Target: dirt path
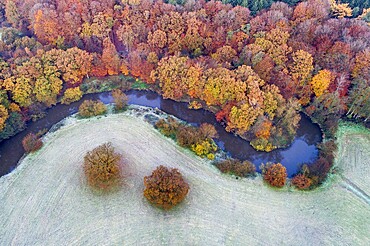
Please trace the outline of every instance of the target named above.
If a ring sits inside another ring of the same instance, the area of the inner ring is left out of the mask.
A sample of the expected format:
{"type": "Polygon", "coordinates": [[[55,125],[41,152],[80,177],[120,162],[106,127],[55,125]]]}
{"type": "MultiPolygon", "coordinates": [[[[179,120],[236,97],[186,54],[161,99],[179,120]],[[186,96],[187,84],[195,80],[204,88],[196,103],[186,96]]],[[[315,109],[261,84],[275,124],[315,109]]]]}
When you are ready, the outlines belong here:
{"type": "MultiPolygon", "coordinates": [[[[38,153],[27,156],[13,173],[0,179],[0,245],[218,245],[368,245],[370,226],[370,208],[368,203],[344,186],[344,181],[339,176],[332,183],[321,189],[311,192],[298,192],[287,189],[279,191],[273,190],[263,184],[260,178],[237,180],[231,176],[222,175],[208,162],[179,147],[171,140],[162,136],[150,125],[137,118],[121,114],[94,119],[76,121],[47,136],[45,145],[38,153]],[[86,152],[106,141],[111,141],[116,148],[126,158],[127,168],[126,186],[117,193],[103,196],[93,194],[84,184],[81,167],[83,157],[86,152]],[[144,176],[150,174],[155,167],[161,164],[176,167],[182,172],[190,184],[191,189],[186,201],[172,211],[164,212],[150,206],[142,196],[143,185],[142,181],[144,176]]],[[[369,194],[369,175],[359,170],[369,161],[368,151],[361,158],[351,157],[365,164],[338,161],[338,166],[344,170],[343,175],[361,189],[365,194],[369,194]]],[[[365,137],[363,144],[370,146],[370,139],[365,137]]],[[[356,140],[348,145],[360,142],[356,140]]],[[[347,154],[342,154],[348,159],[347,154]]],[[[353,152],[347,152],[352,156],[353,152]]]]}

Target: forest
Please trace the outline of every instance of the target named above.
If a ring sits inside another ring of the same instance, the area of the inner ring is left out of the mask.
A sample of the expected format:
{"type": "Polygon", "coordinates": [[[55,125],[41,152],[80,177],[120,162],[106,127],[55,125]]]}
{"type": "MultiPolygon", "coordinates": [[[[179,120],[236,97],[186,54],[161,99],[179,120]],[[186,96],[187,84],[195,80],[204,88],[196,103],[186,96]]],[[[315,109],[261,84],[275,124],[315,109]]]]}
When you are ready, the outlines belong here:
{"type": "MultiPolygon", "coordinates": [[[[341,9],[340,12],[350,14],[348,13],[352,14],[347,16],[359,17],[365,19],[369,22],[370,20],[369,8],[370,8],[370,0],[348,0],[338,1],[338,3],[334,0],[329,0],[332,5],[334,5],[337,10],[341,9]]],[[[221,2],[225,4],[230,4],[233,6],[240,6],[249,8],[252,13],[255,14],[259,11],[267,8],[271,7],[273,2],[282,2],[286,3],[291,6],[293,6],[302,1],[298,0],[284,0],[280,1],[272,0],[222,0],[221,2]]],[[[184,0],[166,0],[163,2],[174,4],[184,5],[187,2],[184,0]]]]}
{"type": "Polygon", "coordinates": [[[202,107],[214,112],[218,121],[225,125],[227,131],[233,132],[248,140],[255,149],[265,151],[287,146],[294,139],[302,111],[319,124],[328,139],[333,138],[339,119],[346,118],[366,123],[370,117],[370,28],[366,20],[369,11],[364,9],[363,14],[356,18],[352,17],[352,9],[347,5],[325,0],[312,0],[301,2],[292,7],[283,2],[274,2],[258,9],[249,9],[238,4],[227,4],[217,1],[185,1],[178,5],[152,0],[124,0],[120,1],[66,0],[0,0],[2,26],[0,46],[0,140],[6,139],[25,128],[25,122],[42,117],[45,109],[59,102],[67,104],[80,99],[90,85],[83,78],[94,76],[99,77],[121,74],[141,79],[166,98],[189,102],[189,107],[198,108],[202,107]]]}

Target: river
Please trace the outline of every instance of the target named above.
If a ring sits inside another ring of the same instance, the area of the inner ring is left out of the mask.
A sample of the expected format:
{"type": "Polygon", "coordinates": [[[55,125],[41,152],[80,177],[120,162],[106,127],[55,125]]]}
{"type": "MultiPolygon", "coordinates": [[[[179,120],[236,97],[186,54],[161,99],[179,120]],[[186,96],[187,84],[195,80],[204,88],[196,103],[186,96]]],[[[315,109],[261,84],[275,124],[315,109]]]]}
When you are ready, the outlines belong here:
{"type": "MultiPolygon", "coordinates": [[[[217,141],[218,146],[231,156],[243,160],[248,160],[252,162],[256,165],[257,169],[261,163],[272,162],[281,162],[287,169],[288,175],[291,176],[297,172],[302,163],[311,163],[318,157],[318,151],[315,145],[322,141],[321,132],[318,125],[312,123],[309,118],[302,114],[302,118],[300,124],[297,134],[293,142],[288,148],[275,150],[268,153],[254,150],[248,142],[233,134],[226,132],[224,128],[216,120],[214,115],[210,112],[202,109],[198,110],[188,109],[188,104],[163,98],[155,92],[131,90],[126,92],[129,98],[129,104],[134,104],[158,108],[165,112],[190,123],[194,124],[209,123],[215,126],[219,136],[217,141]]],[[[0,176],[6,175],[16,168],[18,162],[24,153],[22,145],[22,139],[30,132],[36,133],[44,128],[49,129],[55,124],[64,118],[77,112],[79,106],[83,100],[90,99],[99,99],[105,103],[110,103],[114,101],[109,91],[101,93],[85,95],[80,101],[67,105],[59,104],[47,110],[45,117],[35,122],[29,122],[25,131],[19,133],[11,138],[0,143],[0,176]]]]}

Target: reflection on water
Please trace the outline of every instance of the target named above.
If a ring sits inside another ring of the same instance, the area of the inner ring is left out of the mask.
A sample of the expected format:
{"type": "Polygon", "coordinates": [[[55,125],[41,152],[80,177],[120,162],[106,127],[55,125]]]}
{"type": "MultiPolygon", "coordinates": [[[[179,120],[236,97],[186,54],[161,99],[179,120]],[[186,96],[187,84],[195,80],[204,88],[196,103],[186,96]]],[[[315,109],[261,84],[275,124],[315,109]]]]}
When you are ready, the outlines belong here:
{"type": "MultiPolygon", "coordinates": [[[[130,104],[134,104],[138,105],[151,107],[156,108],[161,108],[161,99],[158,94],[152,92],[140,91],[129,91],[125,94],[129,97],[128,103],[130,104]]],[[[111,103],[113,102],[113,98],[110,93],[106,92],[98,95],[99,100],[106,104],[111,103]]]]}
{"type": "MultiPolygon", "coordinates": [[[[217,142],[218,146],[231,156],[239,159],[252,161],[258,168],[261,163],[272,162],[281,162],[287,169],[289,177],[298,171],[300,164],[313,162],[317,158],[318,152],[315,144],[321,141],[321,133],[319,127],[311,122],[306,116],[302,115],[302,117],[296,138],[290,147],[273,151],[268,153],[255,151],[248,142],[233,134],[226,132],[224,128],[215,120],[215,116],[210,112],[203,110],[194,110],[188,109],[187,104],[165,99],[153,92],[132,90],[125,93],[129,96],[129,104],[135,104],[139,105],[159,108],[165,112],[193,124],[209,123],[214,125],[219,135],[217,142]]],[[[79,106],[82,102],[82,100],[69,105],[58,105],[48,110],[46,117],[36,122],[29,123],[27,129],[10,139],[0,143],[0,174],[1,176],[12,171],[15,167],[18,161],[24,152],[21,143],[24,136],[30,132],[36,132],[44,128],[48,129],[53,125],[69,115],[77,112],[79,106]]],[[[114,100],[109,92],[94,94],[84,96],[83,99],[99,99],[105,103],[110,103],[114,100]]]]}
{"type": "MultiPolygon", "coordinates": [[[[256,165],[258,170],[261,163],[272,162],[279,162],[286,166],[289,177],[297,172],[301,164],[306,163],[311,163],[318,157],[318,151],[315,144],[321,141],[321,133],[319,127],[312,122],[303,114],[297,134],[292,144],[288,148],[275,150],[268,153],[254,150],[248,142],[233,134],[226,131],[216,120],[213,114],[204,110],[192,110],[187,108],[188,104],[165,99],[153,92],[146,92],[130,91],[126,93],[130,98],[129,103],[132,103],[145,106],[156,107],[167,113],[175,116],[190,123],[198,125],[205,122],[214,125],[219,135],[219,139],[216,141],[217,145],[231,156],[243,160],[248,160],[252,162],[256,165]]],[[[108,94],[104,94],[104,98],[109,98],[106,103],[112,102],[112,98],[108,94]]]]}

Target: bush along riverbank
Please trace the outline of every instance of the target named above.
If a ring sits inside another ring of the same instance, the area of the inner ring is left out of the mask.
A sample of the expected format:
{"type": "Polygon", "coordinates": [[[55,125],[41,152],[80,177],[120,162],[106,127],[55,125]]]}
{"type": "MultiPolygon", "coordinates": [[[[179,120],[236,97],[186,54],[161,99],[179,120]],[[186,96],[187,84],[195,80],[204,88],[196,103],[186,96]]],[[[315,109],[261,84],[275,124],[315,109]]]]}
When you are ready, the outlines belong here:
{"type": "MultiPolygon", "coordinates": [[[[334,161],[335,152],[337,148],[334,140],[328,140],[318,144],[319,156],[317,160],[312,164],[303,164],[301,169],[288,183],[286,169],[279,163],[262,163],[260,168],[263,173],[264,180],[272,186],[280,188],[288,184],[300,190],[311,190],[322,184],[326,179],[332,168],[334,161]],[[274,171],[274,167],[283,167],[278,170],[274,171]]],[[[156,121],[155,126],[162,134],[172,139],[181,146],[191,150],[197,155],[214,161],[217,152],[221,153],[214,141],[217,136],[217,133],[212,125],[207,124],[203,124],[198,127],[189,125],[171,116],[156,121]]],[[[240,178],[249,177],[254,177],[256,174],[256,168],[254,164],[247,160],[242,161],[234,158],[228,157],[224,154],[219,154],[213,164],[223,173],[230,174],[240,178]]]]}
{"type": "MultiPolygon", "coordinates": [[[[118,89],[114,89],[112,93],[108,92],[97,93],[84,95],[82,99],[69,105],[59,104],[47,110],[45,117],[29,124],[27,130],[10,139],[0,143],[0,164],[0,176],[8,173],[16,167],[18,161],[24,153],[21,141],[27,134],[32,133],[40,136],[44,133],[54,124],[56,124],[64,118],[76,112],[85,100],[101,101],[107,104],[114,103],[114,110],[111,106],[107,108],[108,113],[112,111],[119,112],[125,109],[124,105],[128,99],[130,104],[135,104],[162,109],[167,113],[192,124],[199,125],[203,123],[208,123],[216,127],[219,137],[216,141],[220,147],[234,157],[244,160],[254,160],[263,156],[264,163],[274,161],[276,157],[286,156],[289,157],[284,163],[288,170],[290,176],[296,172],[298,163],[310,160],[316,156],[316,149],[313,145],[320,140],[320,133],[317,127],[311,123],[308,119],[303,116],[296,140],[293,142],[292,146],[287,149],[281,149],[268,153],[269,152],[262,153],[251,148],[248,142],[228,132],[217,122],[212,113],[203,109],[197,110],[188,109],[188,103],[178,102],[168,99],[163,99],[160,95],[155,92],[151,91],[132,90],[126,91],[128,98],[118,89]],[[293,150],[299,147],[301,151],[303,143],[305,155],[296,156],[296,152],[293,150]],[[292,154],[296,157],[292,159],[292,154]],[[117,101],[119,105],[117,109],[117,101]]],[[[92,113],[95,107],[93,107],[87,111],[92,113]]],[[[254,164],[259,165],[261,161],[257,160],[254,164]]]]}
{"type": "MultiPolygon", "coordinates": [[[[223,173],[230,174],[238,178],[253,177],[257,176],[255,165],[247,160],[240,160],[230,157],[218,147],[215,141],[218,137],[218,133],[213,125],[206,123],[197,126],[191,125],[158,109],[139,106],[131,105],[125,113],[126,114],[141,118],[151,124],[160,132],[167,137],[172,139],[180,146],[190,150],[195,154],[203,158],[213,160],[213,164],[223,173]]],[[[287,179],[286,170],[285,168],[274,171],[273,167],[281,165],[280,163],[261,163],[261,167],[262,175],[265,181],[272,186],[280,188],[286,185],[294,187],[301,190],[312,190],[324,183],[329,175],[337,171],[333,169],[337,148],[337,143],[332,139],[325,139],[323,143],[318,143],[319,157],[313,164],[303,164],[301,170],[291,179],[287,179]]],[[[123,112],[119,111],[109,110],[109,112],[123,112]]],[[[107,107],[114,109],[112,104],[107,107]]]]}
{"type": "MultiPolygon", "coordinates": [[[[338,128],[338,122],[341,117],[335,117],[335,122],[320,114],[321,111],[314,111],[311,106],[300,110],[304,113],[320,126],[322,133],[323,141],[317,145],[319,153],[317,159],[312,163],[302,163],[299,172],[293,178],[291,184],[298,189],[305,190],[311,190],[322,184],[326,179],[330,173],[335,172],[333,169],[335,154],[337,147],[336,138],[335,134],[338,128]]],[[[286,136],[280,136],[272,135],[276,128],[271,120],[259,118],[251,130],[242,134],[238,131],[231,130],[231,128],[226,126],[230,119],[231,108],[225,107],[222,109],[216,105],[210,105],[199,99],[193,99],[187,95],[183,95],[183,97],[177,97],[175,100],[189,103],[189,108],[198,109],[203,108],[215,114],[217,119],[220,123],[225,125],[227,130],[233,131],[245,140],[249,141],[252,147],[260,151],[270,151],[277,148],[286,147],[292,140],[296,131],[292,129],[285,131],[286,136]],[[270,140],[275,138],[275,142],[270,140]]],[[[200,140],[199,135],[193,127],[187,126],[182,126],[179,130],[176,121],[170,120],[166,122],[163,120],[158,123],[157,128],[165,135],[174,139],[182,146],[190,149],[200,156],[206,157],[210,159],[214,159],[214,153],[217,149],[217,147],[212,139],[206,139],[200,140]]],[[[155,84],[147,84],[144,87],[145,82],[125,76],[119,77],[126,81],[126,88],[129,83],[132,84],[128,87],[152,90],[160,94],[164,94],[159,86],[155,84]]],[[[298,118],[292,115],[291,121],[295,122],[299,122],[300,117],[298,118]]],[[[229,107],[234,106],[230,104],[229,107]]],[[[237,169],[241,167],[237,166],[237,169]]]]}
{"type": "MultiPolygon", "coordinates": [[[[333,141],[329,140],[324,140],[326,141],[318,146],[319,152],[319,157],[313,164],[303,165],[300,171],[296,176],[293,183],[300,189],[312,189],[324,182],[333,164],[333,154],[331,154],[335,148],[333,141]]],[[[133,88],[137,88],[155,91],[159,91],[159,88],[153,85],[147,84],[145,87],[143,81],[127,76],[119,75],[102,78],[86,78],[81,86],[83,94],[86,94],[112,90],[116,91],[133,88]]],[[[179,144],[194,151],[197,155],[206,157],[213,160],[217,151],[217,146],[212,138],[199,138],[198,133],[194,133],[193,127],[184,127],[182,126],[179,131],[179,144]],[[185,139],[188,137],[194,139],[185,139]]],[[[259,150],[263,150],[259,142],[272,136],[269,130],[272,126],[271,123],[264,122],[262,126],[254,131],[254,136],[258,136],[258,140],[252,140],[251,145],[259,150]]],[[[204,108],[210,111],[217,112],[216,108],[207,106],[202,101],[197,101],[198,108],[204,108]]],[[[189,102],[189,107],[194,107],[194,101],[190,101],[190,98],[183,98],[181,101],[189,102]]],[[[176,137],[176,133],[167,133],[174,138],[176,137]]],[[[219,113],[217,119],[220,120],[220,115],[219,113]]],[[[163,131],[167,131],[169,129],[163,129],[163,131]]],[[[167,122],[166,124],[172,125],[167,122]]]]}

